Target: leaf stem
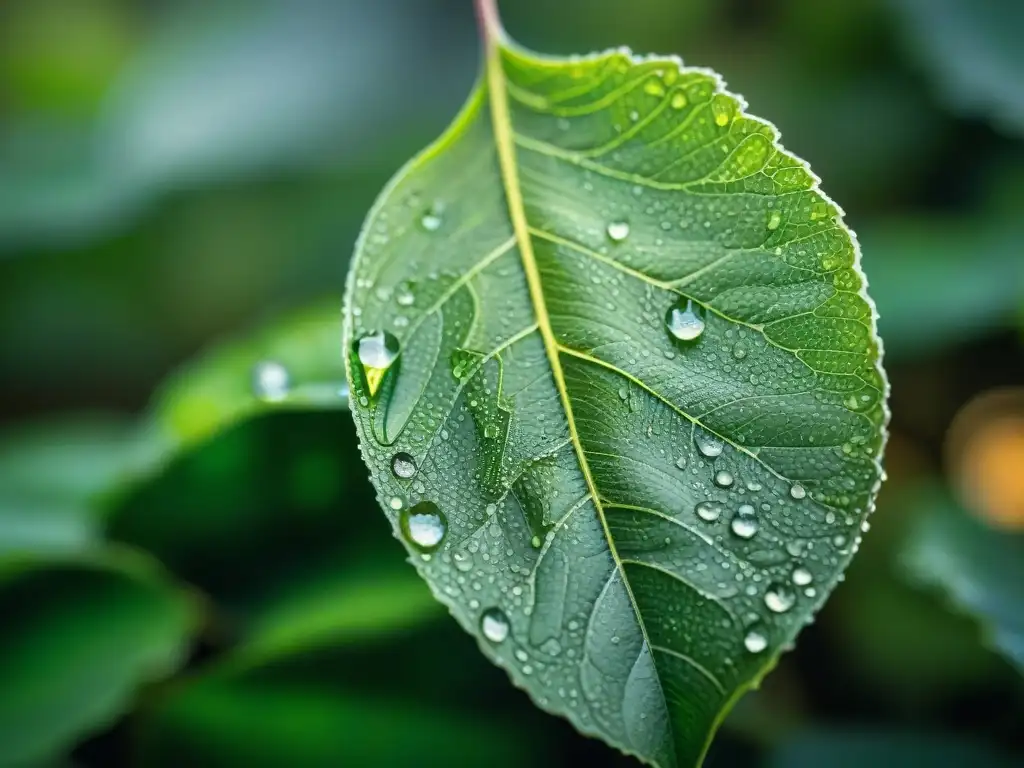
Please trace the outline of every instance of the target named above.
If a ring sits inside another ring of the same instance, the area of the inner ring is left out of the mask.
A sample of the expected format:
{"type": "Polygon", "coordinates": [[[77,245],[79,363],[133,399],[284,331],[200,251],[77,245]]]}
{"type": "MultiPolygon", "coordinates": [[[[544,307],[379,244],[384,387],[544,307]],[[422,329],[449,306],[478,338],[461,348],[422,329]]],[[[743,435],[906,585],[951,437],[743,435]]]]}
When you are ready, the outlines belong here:
{"type": "Polygon", "coordinates": [[[479,27],[486,46],[491,46],[504,35],[497,6],[497,0],[474,0],[474,4],[479,27]]]}

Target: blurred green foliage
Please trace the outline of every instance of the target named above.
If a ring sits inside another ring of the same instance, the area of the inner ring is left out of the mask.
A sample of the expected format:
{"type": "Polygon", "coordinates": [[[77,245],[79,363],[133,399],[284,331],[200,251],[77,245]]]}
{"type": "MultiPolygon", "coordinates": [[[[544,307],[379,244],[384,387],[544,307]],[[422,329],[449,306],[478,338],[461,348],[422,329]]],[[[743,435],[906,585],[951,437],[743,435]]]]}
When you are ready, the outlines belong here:
{"type": "MultiPolygon", "coordinates": [[[[454,765],[627,765],[631,763],[540,712],[478,653],[404,562],[370,489],[340,397],[340,300],[349,254],[363,216],[383,183],[411,154],[439,134],[473,84],[478,55],[470,5],[463,0],[283,0],[192,2],[113,0],[9,0],[0,6],[0,362],[4,429],[0,441],[0,765],[33,766],[67,758],[77,765],[406,765],[429,756],[454,765]],[[271,403],[252,391],[254,368],[267,359],[283,362],[292,374],[293,396],[271,403]],[[236,339],[201,353],[222,335],[236,339]]],[[[1021,7],[1015,0],[911,1],[713,0],[522,0],[502,3],[507,27],[523,44],[555,54],[624,44],[713,67],[781,130],[786,147],[809,161],[860,236],[893,381],[893,438],[887,487],[848,579],[774,674],[735,711],[710,756],[709,765],[842,765],[840,758],[892,766],[1020,764],[1024,698],[1015,668],[982,643],[977,616],[994,645],[1014,654],[1023,613],[1014,539],[950,510],[941,441],[953,416],[972,396],[998,385],[1024,385],[1024,266],[1019,211],[1024,199],[1024,64],[1018,44],[1021,7]]]]}

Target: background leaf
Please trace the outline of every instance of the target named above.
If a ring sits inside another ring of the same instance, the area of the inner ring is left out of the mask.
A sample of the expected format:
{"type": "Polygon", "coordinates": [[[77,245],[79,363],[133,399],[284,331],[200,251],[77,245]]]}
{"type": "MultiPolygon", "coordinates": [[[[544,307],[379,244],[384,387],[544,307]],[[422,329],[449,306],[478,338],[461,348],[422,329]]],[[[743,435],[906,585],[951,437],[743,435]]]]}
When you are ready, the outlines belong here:
{"type": "Polygon", "coordinates": [[[99,559],[9,559],[0,564],[0,614],[5,624],[0,640],[0,676],[4,681],[0,705],[0,765],[23,765],[55,755],[83,733],[109,725],[131,701],[139,685],[165,677],[182,662],[196,617],[195,607],[157,568],[137,555],[118,553],[99,559]]]}
{"type": "Polygon", "coordinates": [[[504,44],[489,50],[486,77],[448,133],[394,179],[369,215],[350,276],[346,331],[352,399],[365,457],[392,524],[435,593],[497,663],[544,708],[567,717],[580,729],[659,766],[699,764],[724,710],[766,672],[822,602],[855,550],[879,481],[886,394],[873,323],[849,233],[805,166],[776,147],[773,127],[749,117],[711,74],[660,58],[636,59],[618,51],[574,60],[538,59],[504,44]]]}
{"type": "Polygon", "coordinates": [[[967,112],[987,116],[1006,130],[1019,134],[1024,130],[1024,86],[1019,78],[1024,66],[1024,56],[1018,44],[1018,32],[1024,25],[1024,8],[1013,0],[983,0],[979,2],[964,0],[890,0],[903,17],[904,32],[922,60],[932,69],[936,87],[955,105],[967,112]]]}
{"type": "Polygon", "coordinates": [[[941,589],[955,605],[979,620],[989,641],[1024,673],[1024,534],[994,530],[964,512],[944,493],[934,488],[921,488],[914,503],[927,510],[909,543],[905,556],[907,569],[918,582],[941,589]]]}

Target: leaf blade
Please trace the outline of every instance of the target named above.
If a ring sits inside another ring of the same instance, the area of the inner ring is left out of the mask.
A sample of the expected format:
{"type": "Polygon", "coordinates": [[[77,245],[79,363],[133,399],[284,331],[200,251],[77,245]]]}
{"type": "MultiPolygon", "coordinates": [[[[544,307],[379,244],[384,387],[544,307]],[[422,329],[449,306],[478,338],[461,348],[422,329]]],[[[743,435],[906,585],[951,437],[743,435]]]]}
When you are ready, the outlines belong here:
{"type": "Polygon", "coordinates": [[[783,152],[770,125],[747,117],[715,76],[668,59],[637,59],[618,50],[572,61],[536,58],[492,38],[485,78],[447,134],[395,177],[371,211],[350,273],[346,319],[348,370],[364,457],[391,522],[436,595],[541,707],[568,717],[577,728],[656,765],[699,764],[715,729],[736,696],[758,680],[821,602],[848,561],[879,482],[886,384],[855,243],[805,165],[783,152]],[[686,236],[713,228],[702,196],[736,197],[744,232],[716,222],[710,236],[686,236]],[[763,280],[750,291],[721,268],[738,254],[746,254],[763,280]],[[657,219],[671,201],[687,226],[665,228],[657,219]],[[783,548],[800,537],[825,551],[797,556],[783,548]],[[691,155],[710,167],[686,181],[691,155]],[[395,470],[400,456],[411,459],[412,475],[395,470]],[[764,202],[789,194],[778,210],[764,202]],[[665,311],[681,326],[665,330],[665,311]],[[784,267],[790,281],[771,282],[784,267]]]}

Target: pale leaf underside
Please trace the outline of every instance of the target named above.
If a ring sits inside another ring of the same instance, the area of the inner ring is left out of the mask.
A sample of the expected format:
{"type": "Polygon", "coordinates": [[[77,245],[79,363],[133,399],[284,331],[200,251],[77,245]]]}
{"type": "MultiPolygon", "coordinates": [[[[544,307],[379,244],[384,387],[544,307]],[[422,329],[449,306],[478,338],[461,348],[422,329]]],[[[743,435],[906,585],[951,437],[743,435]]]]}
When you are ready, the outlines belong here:
{"type": "Polygon", "coordinates": [[[760,677],[822,603],[854,551],[879,482],[886,390],[878,344],[851,234],[806,167],[777,144],[774,127],[746,115],[714,74],[665,58],[638,59],[621,50],[575,60],[540,59],[504,43],[491,53],[487,75],[447,134],[399,174],[370,213],[350,275],[346,320],[353,413],[381,503],[437,596],[541,707],[569,718],[579,729],[658,766],[695,765],[732,700],[760,677]],[[386,371],[367,369],[358,341],[381,330],[396,337],[401,352],[386,371]],[[665,327],[674,306],[689,323],[679,339],[665,327]],[[421,514],[431,503],[444,514],[448,528],[436,548],[437,518],[421,514]]]}

